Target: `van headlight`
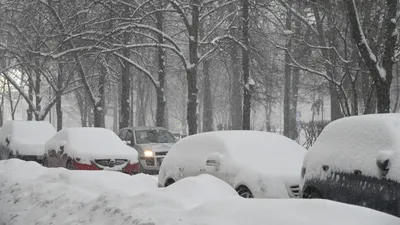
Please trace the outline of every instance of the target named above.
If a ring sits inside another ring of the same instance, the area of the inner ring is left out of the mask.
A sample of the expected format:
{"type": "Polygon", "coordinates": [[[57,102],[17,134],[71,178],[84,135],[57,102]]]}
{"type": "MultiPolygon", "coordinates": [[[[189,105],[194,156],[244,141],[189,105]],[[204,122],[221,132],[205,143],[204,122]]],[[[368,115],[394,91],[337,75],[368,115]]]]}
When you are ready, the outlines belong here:
{"type": "Polygon", "coordinates": [[[144,156],[147,157],[153,157],[154,155],[153,151],[151,150],[145,150],[144,152],[144,156]]]}

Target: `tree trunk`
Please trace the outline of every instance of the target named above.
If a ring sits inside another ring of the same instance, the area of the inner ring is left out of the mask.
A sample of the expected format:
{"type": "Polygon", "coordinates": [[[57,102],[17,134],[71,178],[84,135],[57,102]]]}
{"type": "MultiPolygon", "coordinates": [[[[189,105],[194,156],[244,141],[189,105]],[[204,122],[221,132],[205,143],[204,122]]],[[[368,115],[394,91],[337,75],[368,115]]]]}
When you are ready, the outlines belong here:
{"type": "Polygon", "coordinates": [[[271,122],[272,106],[272,102],[268,100],[267,101],[264,107],[265,108],[266,124],[265,123],[267,132],[271,132],[272,131],[271,122]]]}
{"type": "Polygon", "coordinates": [[[249,81],[251,80],[250,73],[250,66],[249,64],[250,60],[249,56],[250,48],[249,38],[250,40],[249,31],[249,0],[242,0],[242,20],[243,24],[242,28],[243,36],[243,44],[245,48],[242,48],[242,56],[243,78],[246,85],[244,86],[243,107],[243,130],[250,130],[251,116],[251,95],[253,84],[254,83],[249,81]]]}
{"type": "Polygon", "coordinates": [[[197,92],[198,94],[197,85],[197,76],[198,54],[198,45],[199,23],[200,9],[199,11],[200,0],[192,0],[193,5],[192,6],[192,16],[191,14],[192,22],[189,31],[189,60],[190,64],[188,66],[187,71],[188,93],[187,114],[187,118],[189,129],[189,135],[197,134],[197,92]]]}
{"type": "Polygon", "coordinates": [[[203,132],[213,131],[213,106],[211,88],[211,83],[209,71],[209,67],[210,61],[206,59],[203,62],[203,75],[204,73],[203,82],[203,132]]]}
{"type": "MultiPolygon", "coordinates": [[[[39,118],[39,114],[41,111],[41,102],[42,98],[41,93],[41,75],[39,71],[35,69],[35,73],[36,77],[35,82],[35,101],[36,107],[35,112],[35,120],[37,121],[42,120],[39,118]]],[[[38,61],[36,64],[39,65],[38,61]]]]}
{"type": "Polygon", "coordinates": [[[232,48],[230,52],[231,60],[232,75],[231,94],[231,110],[230,114],[231,114],[232,125],[231,125],[233,130],[241,130],[242,128],[242,121],[243,117],[242,110],[242,102],[243,102],[240,89],[241,89],[241,81],[240,83],[241,78],[240,69],[237,62],[239,59],[237,51],[236,46],[232,46],[231,48],[232,48]]]}
{"type": "Polygon", "coordinates": [[[343,0],[346,6],[351,27],[352,27],[352,35],[362,58],[368,68],[373,79],[376,90],[377,106],[378,113],[390,113],[390,88],[393,76],[393,66],[394,62],[393,60],[395,48],[397,42],[398,34],[396,31],[396,26],[397,0],[386,0],[386,9],[383,23],[384,25],[380,33],[384,34],[384,41],[377,44],[382,46],[378,49],[378,54],[374,54],[367,42],[359,20],[355,2],[354,0],[343,0]],[[382,55],[382,57],[376,57],[376,55],[382,55]]]}
{"type": "Polygon", "coordinates": [[[100,75],[98,83],[98,91],[99,95],[98,98],[99,98],[95,103],[93,108],[94,118],[94,127],[105,127],[105,92],[106,84],[107,80],[106,80],[108,72],[107,65],[108,67],[107,58],[107,54],[103,60],[99,62],[99,69],[100,75]]]}
{"type": "MultiPolygon", "coordinates": [[[[128,62],[124,61],[122,62],[121,75],[121,86],[120,107],[120,118],[119,129],[120,129],[124,128],[129,126],[130,111],[129,99],[130,93],[130,65],[128,62]]],[[[130,55],[129,49],[123,49],[123,56],[129,59],[130,55]]],[[[127,33],[124,41],[127,45],[129,42],[129,37],[127,33]]]]}
{"type": "MultiPolygon", "coordinates": [[[[283,121],[284,123],[283,128],[283,135],[290,138],[291,134],[290,117],[290,103],[291,94],[290,96],[291,88],[291,69],[290,65],[289,65],[291,61],[289,53],[291,46],[291,40],[288,40],[286,47],[288,50],[285,54],[285,63],[284,72],[285,74],[284,79],[285,79],[284,83],[284,87],[283,116],[284,116],[283,121]]],[[[287,10],[286,16],[286,20],[285,29],[287,30],[291,30],[292,28],[292,14],[290,10],[287,10]]],[[[292,4],[292,1],[289,1],[289,5],[291,8],[292,4]]]]}
{"type": "Polygon", "coordinates": [[[377,106],[378,113],[390,113],[390,90],[391,82],[390,82],[382,80],[377,84],[375,84],[376,86],[377,106]]]}
{"type": "MultiPolygon", "coordinates": [[[[118,101],[119,103],[118,99],[120,95],[119,93],[120,91],[120,85],[117,83],[115,83],[114,86],[115,89],[113,90],[118,90],[116,94],[114,94],[115,100],[114,98],[113,105],[113,130],[114,132],[118,132],[118,101]]],[[[133,113],[133,110],[132,111],[133,113]]]]}
{"type": "MultiPolygon", "coordinates": [[[[156,126],[163,127],[165,127],[165,109],[166,103],[164,90],[165,86],[165,79],[166,75],[165,68],[165,64],[166,55],[165,51],[162,47],[158,47],[157,56],[156,56],[158,60],[158,87],[156,87],[156,97],[157,101],[156,112],[156,126]]],[[[156,28],[161,31],[163,31],[163,17],[162,12],[158,11],[155,16],[156,16],[156,28]]],[[[157,40],[159,44],[163,44],[164,42],[163,36],[162,34],[158,34],[157,36],[157,40]]],[[[159,1],[160,5],[163,1],[159,1]]]]}
{"type": "MultiPolygon", "coordinates": [[[[336,85],[334,85],[330,80],[329,85],[330,99],[331,117],[331,121],[341,118],[343,116],[340,104],[339,97],[336,85]]],[[[322,18],[320,16],[319,10],[316,4],[313,8],[314,14],[315,16],[318,33],[318,38],[320,46],[328,46],[326,42],[325,35],[324,26],[322,18]]],[[[326,72],[330,78],[334,80],[336,77],[336,73],[335,68],[331,66],[332,65],[328,62],[327,61],[324,65],[326,69],[326,72]]],[[[334,60],[334,59],[331,58],[329,53],[326,50],[322,49],[321,51],[322,55],[326,60],[330,60],[332,64],[334,60]]],[[[328,20],[329,24],[332,18],[329,18],[328,20]]],[[[334,33],[333,33],[329,35],[334,35],[334,33]]]]}
{"type": "MultiPolygon", "coordinates": [[[[202,119],[203,117],[202,131],[204,132],[208,132],[213,130],[213,103],[211,87],[211,80],[209,71],[210,67],[210,63],[211,63],[209,59],[204,59],[202,63],[203,69],[203,101],[203,112],[202,119]]],[[[204,24],[201,24],[200,35],[201,38],[204,38],[204,24]]]]}
{"type": "MultiPolygon", "coordinates": [[[[63,119],[62,104],[61,93],[56,93],[57,97],[56,108],[57,126],[57,131],[60,131],[62,128],[63,119]]],[[[58,70],[57,83],[57,87],[58,91],[61,90],[63,83],[63,77],[64,75],[63,66],[60,62],[58,65],[59,72],[58,70]]]]}
{"type": "MultiPolygon", "coordinates": [[[[4,92],[1,96],[0,111],[0,127],[4,126],[3,125],[4,119],[4,92]]],[[[3,85],[2,90],[5,90],[5,81],[2,82],[4,82],[3,85]]]]}
{"type": "Polygon", "coordinates": [[[135,110],[134,108],[135,106],[134,102],[135,104],[134,96],[135,98],[134,91],[134,83],[135,81],[134,76],[131,76],[130,79],[131,79],[130,96],[130,105],[129,122],[129,126],[132,127],[134,126],[135,122],[135,113],[134,115],[135,110]]]}
{"type": "Polygon", "coordinates": [[[297,119],[297,113],[298,95],[300,79],[301,74],[299,69],[294,67],[292,76],[291,93],[291,98],[290,121],[290,138],[293,140],[297,140],[298,136],[297,119]]]}
{"type": "Polygon", "coordinates": [[[87,109],[86,103],[81,93],[77,90],[76,92],[75,90],[75,95],[76,99],[80,114],[81,121],[81,125],[82,127],[86,127],[88,126],[87,121],[87,112],[86,107],[87,109]]]}
{"type": "MultiPolygon", "coordinates": [[[[33,103],[33,97],[34,87],[33,80],[31,79],[29,79],[28,84],[29,88],[28,86],[28,94],[29,98],[33,103]]],[[[29,107],[27,110],[27,119],[28,121],[32,121],[33,119],[33,113],[34,109],[30,106],[29,107]]]]}
{"type": "Polygon", "coordinates": [[[399,74],[400,76],[399,71],[399,64],[396,64],[396,88],[395,86],[396,94],[395,101],[392,112],[395,113],[398,111],[399,107],[400,93],[400,91],[399,74]]]}
{"type": "Polygon", "coordinates": [[[8,91],[8,95],[10,107],[11,116],[12,120],[15,120],[15,113],[13,100],[12,91],[10,85],[10,84],[7,80],[8,91]]]}

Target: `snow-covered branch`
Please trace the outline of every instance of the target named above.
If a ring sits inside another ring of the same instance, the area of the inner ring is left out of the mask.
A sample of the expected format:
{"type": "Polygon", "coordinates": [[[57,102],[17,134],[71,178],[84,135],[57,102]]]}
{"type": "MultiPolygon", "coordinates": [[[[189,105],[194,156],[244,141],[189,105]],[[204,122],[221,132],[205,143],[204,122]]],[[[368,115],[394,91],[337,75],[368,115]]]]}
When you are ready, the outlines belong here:
{"type": "Polygon", "coordinates": [[[113,52],[114,55],[123,60],[129,63],[129,64],[133,66],[147,76],[150,80],[153,85],[157,88],[159,87],[159,85],[157,81],[154,78],[149,71],[144,68],[137,63],[130,59],[117,52],[113,52]]]}
{"type": "Polygon", "coordinates": [[[318,35],[319,33],[315,27],[310,23],[308,19],[303,16],[297,11],[293,8],[288,5],[284,0],[277,0],[282,6],[289,10],[299,19],[312,30],[313,33],[318,35]]]}

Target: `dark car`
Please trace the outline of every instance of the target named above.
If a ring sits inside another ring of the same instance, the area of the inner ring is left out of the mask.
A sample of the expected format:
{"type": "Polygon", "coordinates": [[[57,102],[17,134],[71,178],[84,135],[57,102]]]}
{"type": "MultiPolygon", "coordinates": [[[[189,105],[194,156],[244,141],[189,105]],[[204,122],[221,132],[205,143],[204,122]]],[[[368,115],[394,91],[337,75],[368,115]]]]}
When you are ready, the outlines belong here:
{"type": "Polygon", "coordinates": [[[302,179],[301,194],[302,198],[319,198],[328,199],[345,203],[363,206],[394,215],[400,217],[400,114],[380,114],[349,117],[332,122],[324,129],[305,157],[301,174],[302,179]]]}
{"type": "Polygon", "coordinates": [[[118,136],[128,145],[134,148],[138,153],[139,157],[140,171],[144,173],[151,174],[158,174],[161,164],[165,156],[169,150],[176,141],[176,139],[173,134],[166,129],[161,127],[134,127],[130,128],[124,128],[119,131],[118,136]]]}

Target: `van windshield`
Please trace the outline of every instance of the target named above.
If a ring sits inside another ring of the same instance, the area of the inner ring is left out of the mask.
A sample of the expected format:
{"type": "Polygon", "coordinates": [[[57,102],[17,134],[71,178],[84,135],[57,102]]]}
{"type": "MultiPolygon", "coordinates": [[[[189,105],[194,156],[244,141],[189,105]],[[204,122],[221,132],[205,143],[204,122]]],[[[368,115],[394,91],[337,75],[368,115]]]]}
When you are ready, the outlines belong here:
{"type": "Polygon", "coordinates": [[[135,132],[136,142],[138,144],[158,143],[175,143],[176,141],[175,137],[168,131],[166,130],[141,130],[135,132]]]}

